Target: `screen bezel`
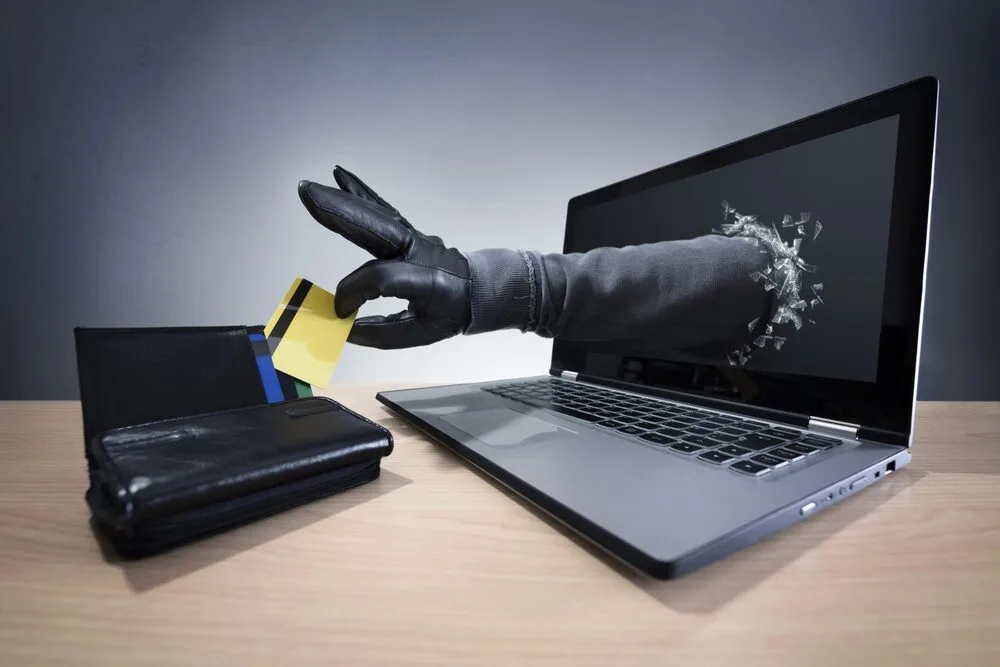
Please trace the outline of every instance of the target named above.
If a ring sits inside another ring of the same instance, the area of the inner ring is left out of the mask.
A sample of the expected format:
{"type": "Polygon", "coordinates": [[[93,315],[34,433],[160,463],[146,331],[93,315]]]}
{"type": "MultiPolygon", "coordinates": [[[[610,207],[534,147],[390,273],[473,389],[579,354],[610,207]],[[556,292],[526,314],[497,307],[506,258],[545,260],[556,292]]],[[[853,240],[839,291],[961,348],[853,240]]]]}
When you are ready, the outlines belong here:
{"type": "MultiPolygon", "coordinates": [[[[626,382],[606,374],[587,373],[584,365],[589,346],[555,338],[550,362],[552,375],[567,370],[587,379],[706,403],[733,402],[748,412],[782,417],[806,425],[808,418],[823,418],[860,425],[867,437],[904,444],[910,439],[918,364],[937,115],[938,83],[936,77],[923,77],[697,155],[574,197],[568,201],[563,252],[578,252],[573,243],[576,215],[581,209],[892,116],[900,117],[890,223],[890,238],[902,239],[896,247],[902,255],[895,268],[887,265],[887,287],[883,302],[883,323],[876,381],[872,383],[751,371],[744,372],[751,382],[763,382],[779,388],[782,383],[793,383],[806,390],[803,395],[813,397],[796,405],[793,411],[782,405],[761,405],[745,399],[723,399],[694,384],[654,384],[633,380],[626,382]],[[892,345],[888,342],[884,303],[889,298],[903,299],[906,321],[894,331],[892,345]],[[889,281],[889,271],[900,271],[899,280],[889,281]],[[901,287],[890,294],[891,282],[901,287]]],[[[686,363],[678,364],[692,379],[707,368],[722,372],[723,368],[686,363]]]]}

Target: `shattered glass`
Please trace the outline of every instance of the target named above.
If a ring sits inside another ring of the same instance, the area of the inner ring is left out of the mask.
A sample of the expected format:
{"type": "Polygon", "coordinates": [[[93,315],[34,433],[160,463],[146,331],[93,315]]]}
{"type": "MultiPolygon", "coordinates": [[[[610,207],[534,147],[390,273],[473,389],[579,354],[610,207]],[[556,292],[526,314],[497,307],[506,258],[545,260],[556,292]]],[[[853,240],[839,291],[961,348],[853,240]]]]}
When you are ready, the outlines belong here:
{"type": "MultiPolygon", "coordinates": [[[[811,222],[813,227],[811,239],[815,242],[823,228],[819,220],[812,221],[812,212],[802,212],[796,220],[789,214],[784,215],[780,224],[781,229],[794,229],[795,236],[791,243],[786,243],[775,223],[765,224],[758,221],[757,215],[742,215],[725,200],[722,203],[724,224],[713,232],[730,237],[743,239],[760,249],[761,253],[768,255],[771,261],[765,269],[750,273],[749,278],[769,293],[774,292],[778,303],[775,313],[765,325],[763,334],[758,331],[761,317],[756,318],[747,324],[750,334],[757,333],[752,345],[746,345],[728,354],[728,362],[734,366],[743,366],[748,362],[754,348],[763,349],[770,343],[777,351],[781,349],[788,337],[776,335],[776,326],[791,324],[797,332],[803,327],[803,312],[824,303],[821,293],[824,289],[823,282],[809,283],[810,296],[802,296],[803,273],[815,273],[816,267],[806,262],[801,255],[803,239],[807,238],[806,226],[811,222]]],[[[808,324],[816,324],[812,318],[806,318],[808,324]]]]}

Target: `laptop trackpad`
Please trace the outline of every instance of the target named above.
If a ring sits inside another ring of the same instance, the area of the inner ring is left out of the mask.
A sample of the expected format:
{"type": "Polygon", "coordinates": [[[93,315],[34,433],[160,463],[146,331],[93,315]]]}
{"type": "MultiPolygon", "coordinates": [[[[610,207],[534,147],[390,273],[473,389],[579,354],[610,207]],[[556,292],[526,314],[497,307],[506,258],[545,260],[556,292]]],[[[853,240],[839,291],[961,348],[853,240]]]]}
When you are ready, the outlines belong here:
{"type": "Polygon", "coordinates": [[[571,430],[516,411],[504,408],[496,408],[469,412],[441,417],[442,420],[484,443],[490,446],[503,447],[536,444],[576,434],[571,430]]]}

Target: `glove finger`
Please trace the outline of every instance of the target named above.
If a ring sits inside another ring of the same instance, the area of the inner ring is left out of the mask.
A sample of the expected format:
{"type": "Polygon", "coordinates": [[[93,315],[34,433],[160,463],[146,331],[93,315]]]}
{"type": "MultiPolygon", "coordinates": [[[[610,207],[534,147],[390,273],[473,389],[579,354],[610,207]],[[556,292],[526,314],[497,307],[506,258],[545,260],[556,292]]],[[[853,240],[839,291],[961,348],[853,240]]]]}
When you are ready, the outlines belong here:
{"type": "Polygon", "coordinates": [[[339,234],[379,259],[389,259],[400,255],[412,240],[413,231],[402,223],[389,211],[372,202],[362,199],[342,190],[307,181],[300,181],[298,188],[300,200],[315,220],[327,228],[339,234]]]}
{"type": "Polygon", "coordinates": [[[392,212],[397,218],[398,222],[411,230],[416,235],[435,245],[444,246],[443,240],[437,236],[428,236],[415,229],[411,223],[395,208],[391,205],[361,179],[351,172],[338,165],[333,170],[334,178],[340,188],[355,196],[383,207],[392,212]]]}
{"type": "Polygon", "coordinates": [[[342,190],[349,192],[353,195],[384,207],[395,214],[400,224],[413,231],[414,234],[435,245],[443,246],[444,242],[440,236],[428,236],[413,226],[398,209],[385,200],[366,183],[356,176],[339,165],[333,168],[333,177],[342,190]]]}
{"type": "Polygon", "coordinates": [[[342,318],[357,311],[365,302],[382,297],[392,297],[408,300],[418,305],[425,299],[427,290],[433,289],[434,283],[432,274],[434,270],[426,267],[393,261],[376,261],[367,262],[340,281],[336,289],[335,300],[335,309],[337,316],[342,318]]]}
{"type": "Polygon", "coordinates": [[[338,165],[333,170],[334,178],[340,188],[352,194],[357,197],[370,201],[386,208],[394,214],[401,217],[399,211],[385,200],[367,184],[351,172],[338,165]]]}
{"type": "Polygon", "coordinates": [[[380,349],[400,349],[427,345],[446,338],[445,332],[433,330],[422,325],[416,314],[411,311],[402,311],[388,316],[373,316],[357,319],[352,328],[347,341],[353,344],[380,349]]]}

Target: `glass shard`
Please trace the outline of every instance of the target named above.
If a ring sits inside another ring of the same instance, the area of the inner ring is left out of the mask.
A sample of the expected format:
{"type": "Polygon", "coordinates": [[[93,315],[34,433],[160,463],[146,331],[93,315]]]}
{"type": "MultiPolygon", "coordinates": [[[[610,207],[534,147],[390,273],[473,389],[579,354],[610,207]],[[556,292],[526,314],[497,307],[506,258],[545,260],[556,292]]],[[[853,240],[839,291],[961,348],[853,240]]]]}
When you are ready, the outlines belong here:
{"type": "MultiPolygon", "coordinates": [[[[777,301],[776,313],[766,325],[766,334],[756,336],[753,342],[733,351],[728,357],[730,364],[741,365],[747,363],[754,348],[766,348],[769,342],[777,351],[786,343],[787,337],[776,335],[776,327],[789,324],[797,331],[804,325],[800,313],[824,303],[819,293],[823,290],[823,282],[809,283],[811,298],[804,297],[801,292],[804,286],[803,275],[817,272],[817,268],[802,257],[803,243],[815,242],[823,227],[819,220],[813,221],[811,212],[801,212],[796,220],[791,214],[784,214],[779,223],[759,221],[757,215],[742,214],[733,207],[728,200],[722,200],[723,224],[714,232],[753,243],[770,261],[765,268],[751,272],[748,278],[767,292],[772,293],[777,301]],[[793,229],[789,242],[782,238],[780,229],[793,229]],[[814,226],[810,241],[804,227],[810,223],[814,226]]],[[[757,318],[746,326],[751,334],[755,331],[761,318],[757,318]]],[[[808,324],[815,324],[814,320],[808,318],[808,324]]]]}

